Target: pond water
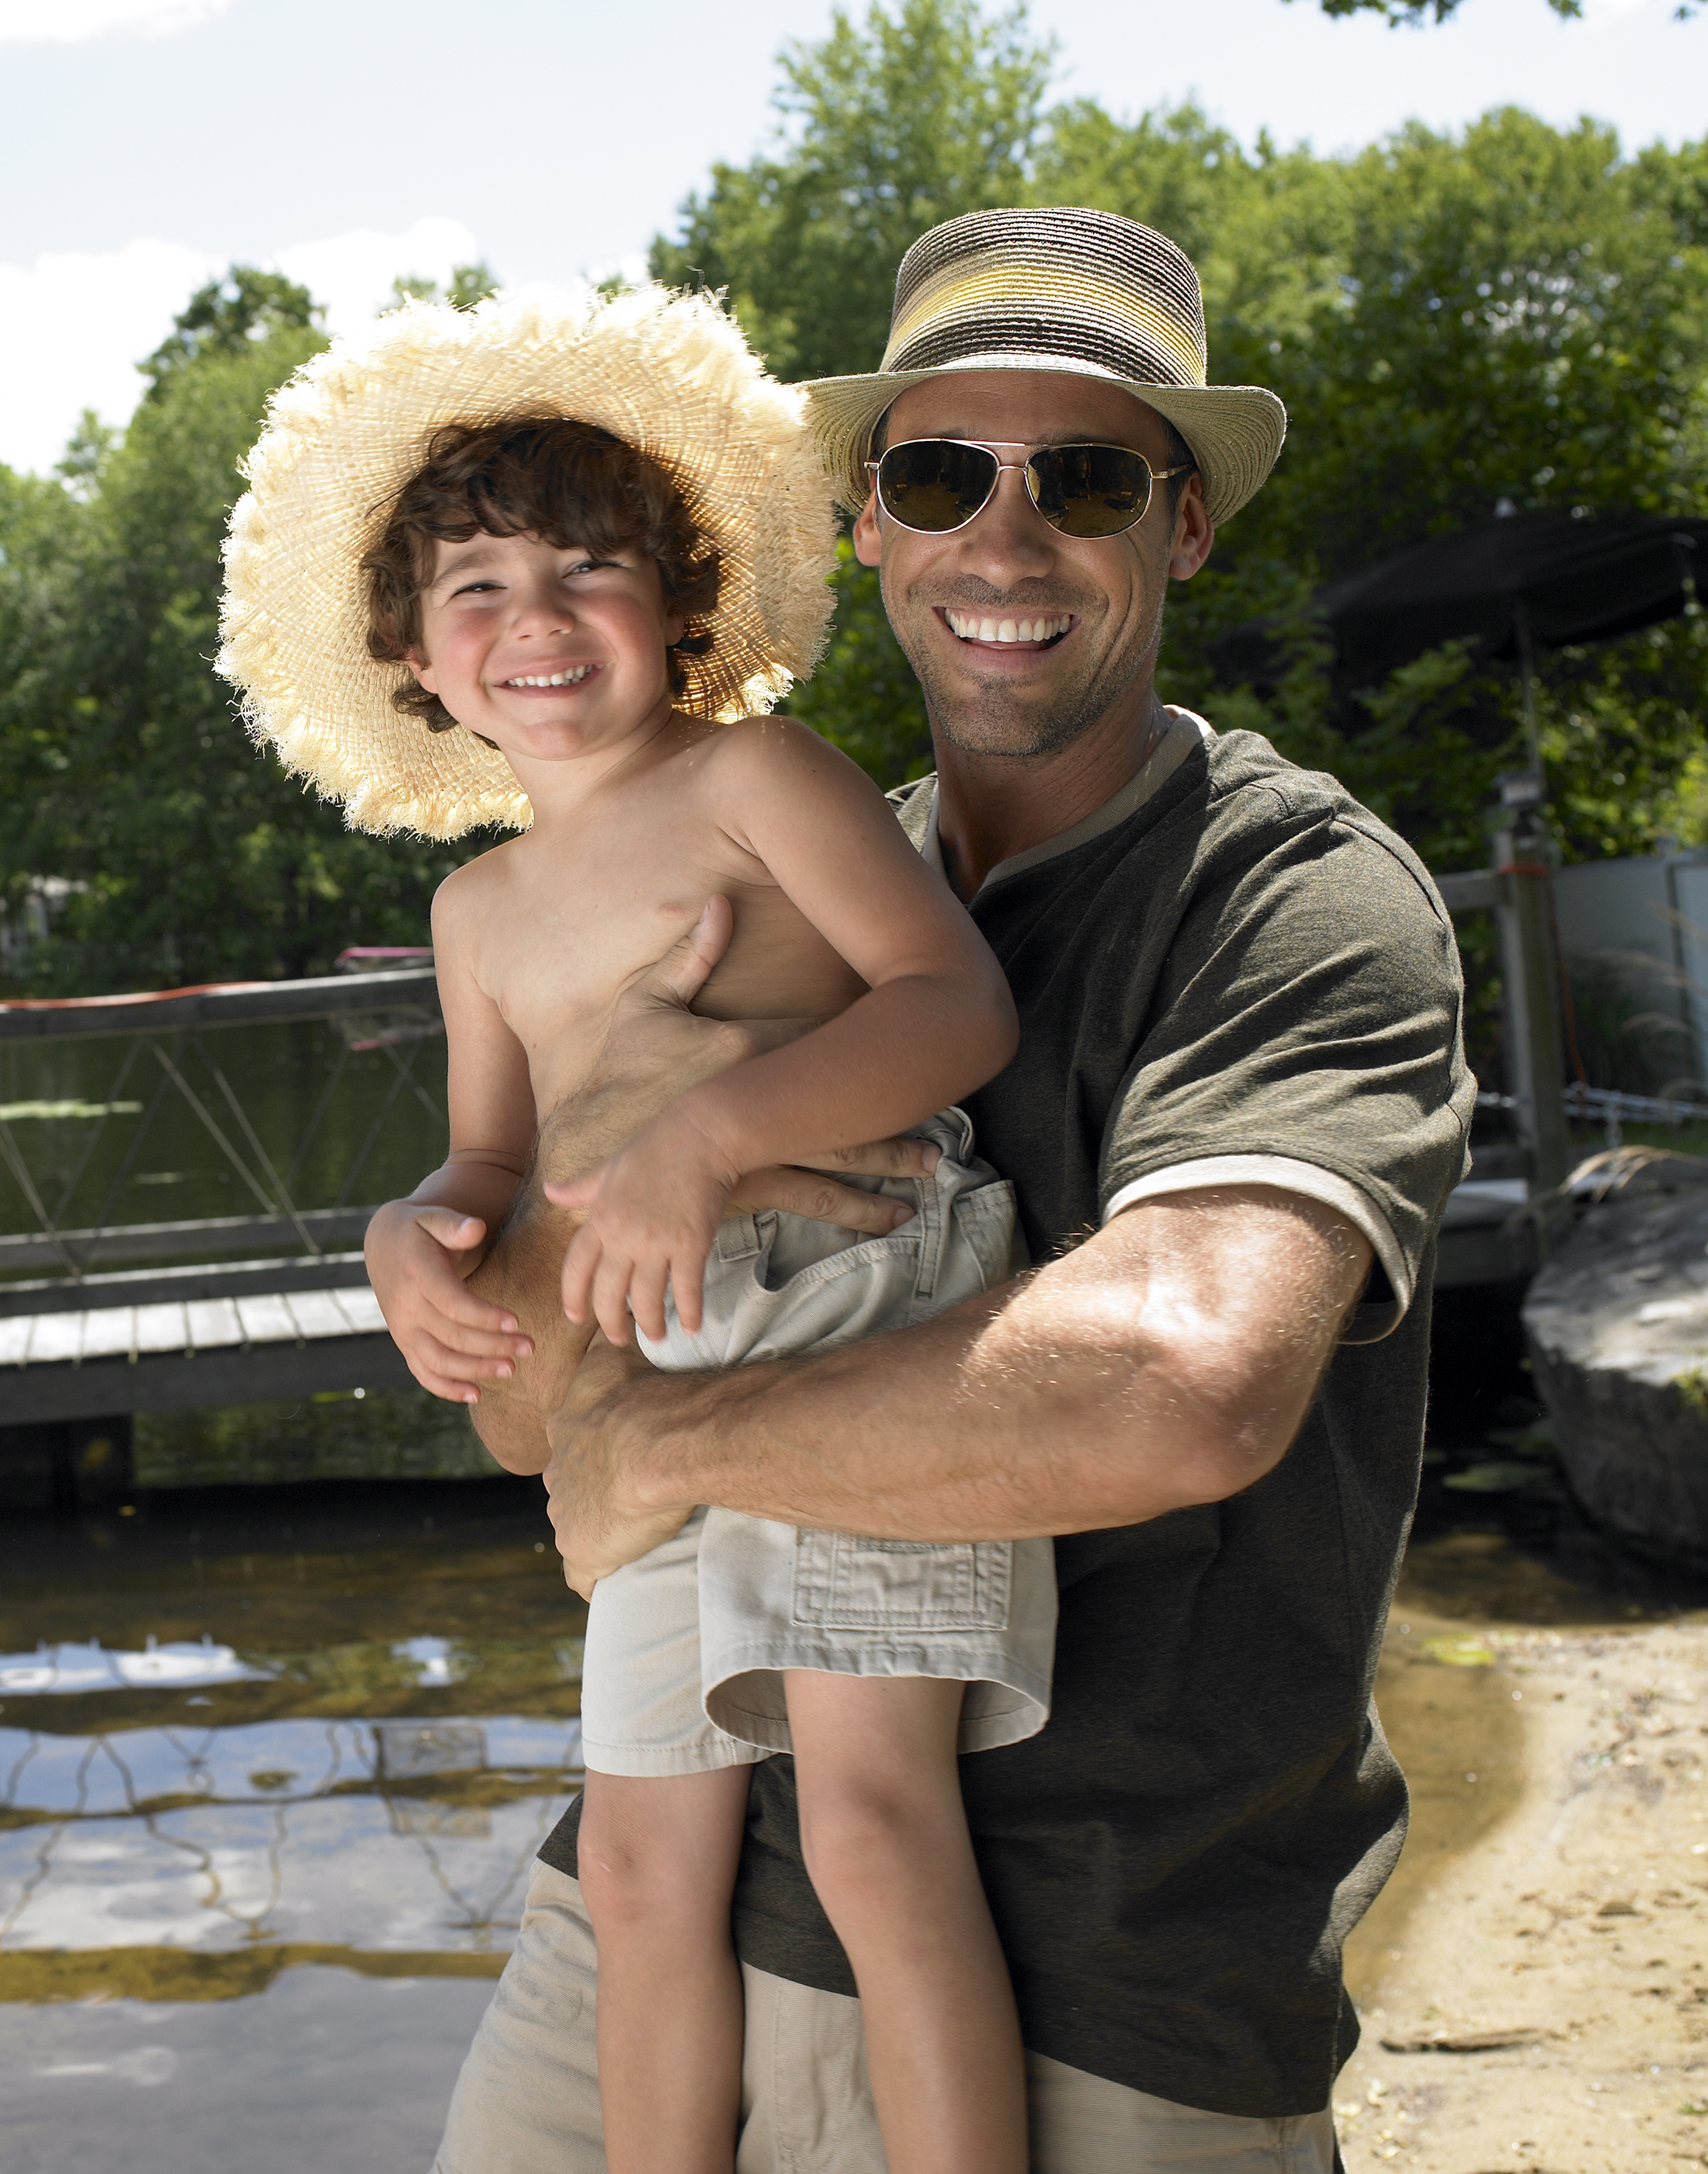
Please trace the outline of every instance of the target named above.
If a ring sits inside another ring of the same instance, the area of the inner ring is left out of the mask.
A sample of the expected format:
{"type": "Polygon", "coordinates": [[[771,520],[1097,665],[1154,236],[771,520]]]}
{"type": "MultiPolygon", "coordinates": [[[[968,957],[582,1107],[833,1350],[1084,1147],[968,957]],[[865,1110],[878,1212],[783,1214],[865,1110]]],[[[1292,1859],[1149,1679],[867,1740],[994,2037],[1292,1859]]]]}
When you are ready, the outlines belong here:
{"type": "Polygon", "coordinates": [[[0,1541],[0,2163],[8,2174],[209,2174],[313,2166],[319,2174],[413,2174],[428,2164],[457,2068],[514,1935],[533,1854],[580,1783],[579,1679],[584,1609],[564,1587],[538,1482],[496,1480],[443,1484],[186,1490],[138,1496],[132,1515],[65,1525],[17,1518],[0,1541]]]}
{"type": "MultiPolygon", "coordinates": [[[[420,1479],[147,1489],[110,1512],[70,1522],[21,1514],[0,1522],[0,2167],[7,2174],[424,2174],[460,2063],[512,1941],[534,1852],[579,1786],[579,1679],[586,1611],[564,1587],[538,1481],[420,1479]]],[[[1638,1562],[1593,1533],[1565,1496],[1517,1387],[1485,1376],[1484,1411],[1457,1419],[1446,1397],[1378,1691],[1383,1721],[1413,1786],[1414,1828],[1400,1869],[1348,1955],[1354,1993],[1373,1979],[1444,1864],[1507,1814],[1520,1785],[1520,1713],[1475,1640],[1482,1625],[1640,1625],[1708,1603],[1708,1586],[1638,1562]]]]}

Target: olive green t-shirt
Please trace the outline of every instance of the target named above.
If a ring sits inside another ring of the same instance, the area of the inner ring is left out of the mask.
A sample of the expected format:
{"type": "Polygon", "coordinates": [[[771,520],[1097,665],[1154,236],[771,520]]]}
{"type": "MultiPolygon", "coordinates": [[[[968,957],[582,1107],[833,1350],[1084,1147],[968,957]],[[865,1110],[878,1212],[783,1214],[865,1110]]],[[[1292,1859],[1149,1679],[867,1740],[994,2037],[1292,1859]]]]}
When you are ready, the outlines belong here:
{"type": "MultiPolygon", "coordinates": [[[[1138,1199],[1186,1185],[1257,1179],[1327,1200],[1366,1232],[1377,1256],[1370,1285],[1295,1443],[1267,1477],[1228,1501],[1056,1542],[1060,1606],[1051,1718],[1033,1739],[962,1759],[963,1791],[982,1875],[1013,1977],[1027,2046],[1078,2068],[1189,2106],[1262,2117],[1320,2111],[1357,2034],[1340,1973],[1341,1943],[1391,1870],[1405,1831],[1406,1792],[1370,1703],[1379,1643],[1416,1490],[1422,1439],[1434,1236],[1443,1200],[1462,1175],[1474,1086],[1462,1063],[1459,959],[1446,914],[1416,857],[1329,777],[1298,770],[1255,734],[1219,735],[1182,712],[1140,774],[1087,823],[992,870],[970,910],[1007,973],[1022,1022],[1018,1056],[969,1102],[981,1154],[1015,1181],[1031,1258],[1046,1260],[1138,1199]]],[[[736,1940],[747,1963],[794,1981],[852,1993],[852,1974],[803,1872],[791,1760],[756,1767],[735,1911],[736,1940]]],[[[934,792],[930,780],[892,797],[915,844],[934,853],[934,792]]],[[[573,1873],[573,1815],[540,1853],[573,1873]]]]}

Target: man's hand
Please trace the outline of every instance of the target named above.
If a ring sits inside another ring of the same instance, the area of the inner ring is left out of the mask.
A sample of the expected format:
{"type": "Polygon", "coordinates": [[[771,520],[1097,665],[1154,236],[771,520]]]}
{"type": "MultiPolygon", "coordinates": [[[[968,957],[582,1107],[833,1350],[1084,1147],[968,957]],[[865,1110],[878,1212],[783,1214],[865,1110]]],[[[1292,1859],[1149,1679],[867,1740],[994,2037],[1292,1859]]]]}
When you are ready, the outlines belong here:
{"type": "Polygon", "coordinates": [[[478,1382],[509,1380],[516,1360],[532,1355],[532,1342],[519,1334],[515,1314],[472,1293],[466,1280],[478,1262],[487,1234],[485,1220],[449,1208],[403,1201],[386,1203],[370,1219],[364,1245],[369,1275],[388,1327],[416,1380],[435,1397],[464,1404],[478,1403],[478,1382]]]}
{"type": "Polygon", "coordinates": [[[599,1416],[626,1381],[652,1371],[633,1345],[618,1347],[597,1336],[581,1361],[564,1403],[550,1421],[548,1431],[553,1454],[544,1473],[550,1514],[568,1585],[588,1599],[597,1582],[674,1535],[696,1506],[690,1502],[663,1509],[638,1505],[624,1486],[624,1474],[599,1425],[599,1416]]]}
{"type": "MultiPolygon", "coordinates": [[[[491,1250],[471,1278],[473,1300],[490,1310],[472,1329],[489,1336],[493,1317],[509,1319],[533,1354],[514,1380],[499,1371],[505,1355],[472,1352],[457,1368],[458,1376],[485,1386],[463,1400],[476,1405],[478,1435],[500,1463],[516,1473],[542,1472],[549,1456],[545,1422],[564,1401],[589,1331],[564,1317],[559,1283],[564,1261],[602,1165],[640,1128],[663,1111],[687,1087],[811,1030],[815,1020],[722,1021],[700,1017],[689,1009],[727,944],[733,920],[727,900],[713,897],[695,927],[654,965],[633,976],[618,998],[603,1048],[586,1084],[543,1122],[531,1173],[517,1193],[491,1250]]],[[[896,1139],[815,1158],[824,1168],[769,1168],[743,1176],[727,1203],[730,1212],[789,1211],[873,1236],[892,1230],[912,1212],[900,1203],[838,1182],[840,1175],[921,1176],[934,1166],[938,1149],[918,1140],[896,1139]]]]}
{"type": "Polygon", "coordinates": [[[601,1354],[553,1424],[552,1490],[559,1543],[574,1582],[608,1574],[705,1502],[778,1522],[907,1541],[1026,1538],[1124,1526],[1241,1492],[1279,1462],[1300,1425],[1370,1267],[1370,1244],[1348,1220],[1314,1200],[1256,1184],[1197,1189],[1137,1203],[1068,1254],[922,1324],[802,1358],[764,1360],[708,1374],[654,1372],[621,1353],[601,1354]]]}

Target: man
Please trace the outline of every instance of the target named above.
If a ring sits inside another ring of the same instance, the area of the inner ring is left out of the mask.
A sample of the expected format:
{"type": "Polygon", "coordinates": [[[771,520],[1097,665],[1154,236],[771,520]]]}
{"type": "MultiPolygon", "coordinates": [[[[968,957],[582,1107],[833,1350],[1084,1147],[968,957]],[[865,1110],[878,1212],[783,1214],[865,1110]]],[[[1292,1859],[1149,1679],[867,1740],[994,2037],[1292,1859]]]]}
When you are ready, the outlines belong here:
{"type": "MultiPolygon", "coordinates": [[[[1208,387],[1196,274],[1163,236],[1106,214],[1054,209],[971,214],[924,235],[904,259],[884,369],[810,388],[825,451],[860,508],[854,536],[927,698],[938,777],[897,796],[903,827],[943,868],[1006,968],[1023,1025],[1019,1056],[971,1102],[981,1147],[1016,1183],[1035,1271],[920,1328],[808,1360],[665,1379],[600,1346],[581,1366],[542,1445],[539,1386],[483,1403],[482,1431],[505,1463],[545,1472],[570,1579],[584,1590],[697,1503],[903,1542],[1056,1534],[1061,1603],[1052,1718],[1035,1739],[963,1763],[967,1810],[1029,2046],[1035,2166],[1048,2171],[1334,2165],[1329,2090],[1357,2035],[1339,1974],[1340,1944],[1391,1869],[1404,1831],[1405,1792],[1369,1701],[1378,1646],[1418,1478],[1435,1226],[1462,1165],[1473,1090],[1460,1055],[1459,976],[1451,927],[1420,864],[1332,782],[1159,703],[1154,684],[1167,582],[1197,572],[1223,519],[1259,487],[1280,447],[1280,405],[1258,389],[1208,387]]],[[[803,1868],[788,1760],[757,1769],[735,1922],[749,2000],[743,2172],[884,2166],[862,2075],[858,2002],[803,1868]]],[[[573,1815],[546,1843],[518,1948],[462,2074],[439,2164],[444,2174],[600,2166],[591,2072],[592,1944],[577,1902],[573,1815]]],[[[505,1331],[563,1239],[537,1222],[481,1272],[509,1311],[471,1299],[463,1377],[495,1383],[524,1347],[505,1331]]],[[[542,1154],[566,1169],[598,1152],[586,1114],[542,1154]]],[[[565,1367],[545,1349],[527,1363],[555,1396],[565,1367]]],[[[689,998],[706,963],[682,959],[673,985],[689,998]]],[[[661,1032],[694,1033],[660,998],[661,1032]]]]}

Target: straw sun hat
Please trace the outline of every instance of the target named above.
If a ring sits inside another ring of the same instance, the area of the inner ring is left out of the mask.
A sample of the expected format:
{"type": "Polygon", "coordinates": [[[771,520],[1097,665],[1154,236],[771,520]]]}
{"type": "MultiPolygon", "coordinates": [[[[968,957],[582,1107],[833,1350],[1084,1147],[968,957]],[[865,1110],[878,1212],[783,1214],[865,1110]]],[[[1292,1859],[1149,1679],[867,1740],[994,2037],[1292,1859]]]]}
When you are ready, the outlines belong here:
{"type": "Polygon", "coordinates": [[[996,208],[964,214],[932,229],[910,247],[899,268],[889,342],[878,372],[809,382],[813,424],[843,504],[857,511],[869,495],[866,463],[873,426],[903,390],[934,376],[970,370],[1013,370],[1091,376],[1118,384],[1169,420],[1188,444],[1198,466],[1211,520],[1224,521],[1261,487],[1279,453],[1287,427],[1284,404],[1265,387],[1210,386],[1200,287],[1192,263],[1172,241],[1150,228],[1116,215],[1080,208],[996,208]]]}
{"type": "Polygon", "coordinates": [[[362,557],[382,536],[396,495],[424,463],[431,436],[444,425],[561,415],[595,424],[662,462],[722,555],[718,607],[696,622],[714,635],[708,655],[683,657],[689,683],[680,706],[719,722],[765,711],[817,661],[830,612],[835,517],[819,457],[803,425],[803,397],[773,381],[713,300],[647,287],[606,300],[563,295],[488,301],[465,313],[446,305],[410,304],[311,360],[271,400],[265,431],[245,463],[251,488],[233,512],[218,669],[240,689],[248,727],[325,796],[342,802],[352,827],[450,838],[484,823],[526,828],[532,808],[504,757],[465,730],[434,733],[391,704],[407,668],[370,659],[362,557]]]}

